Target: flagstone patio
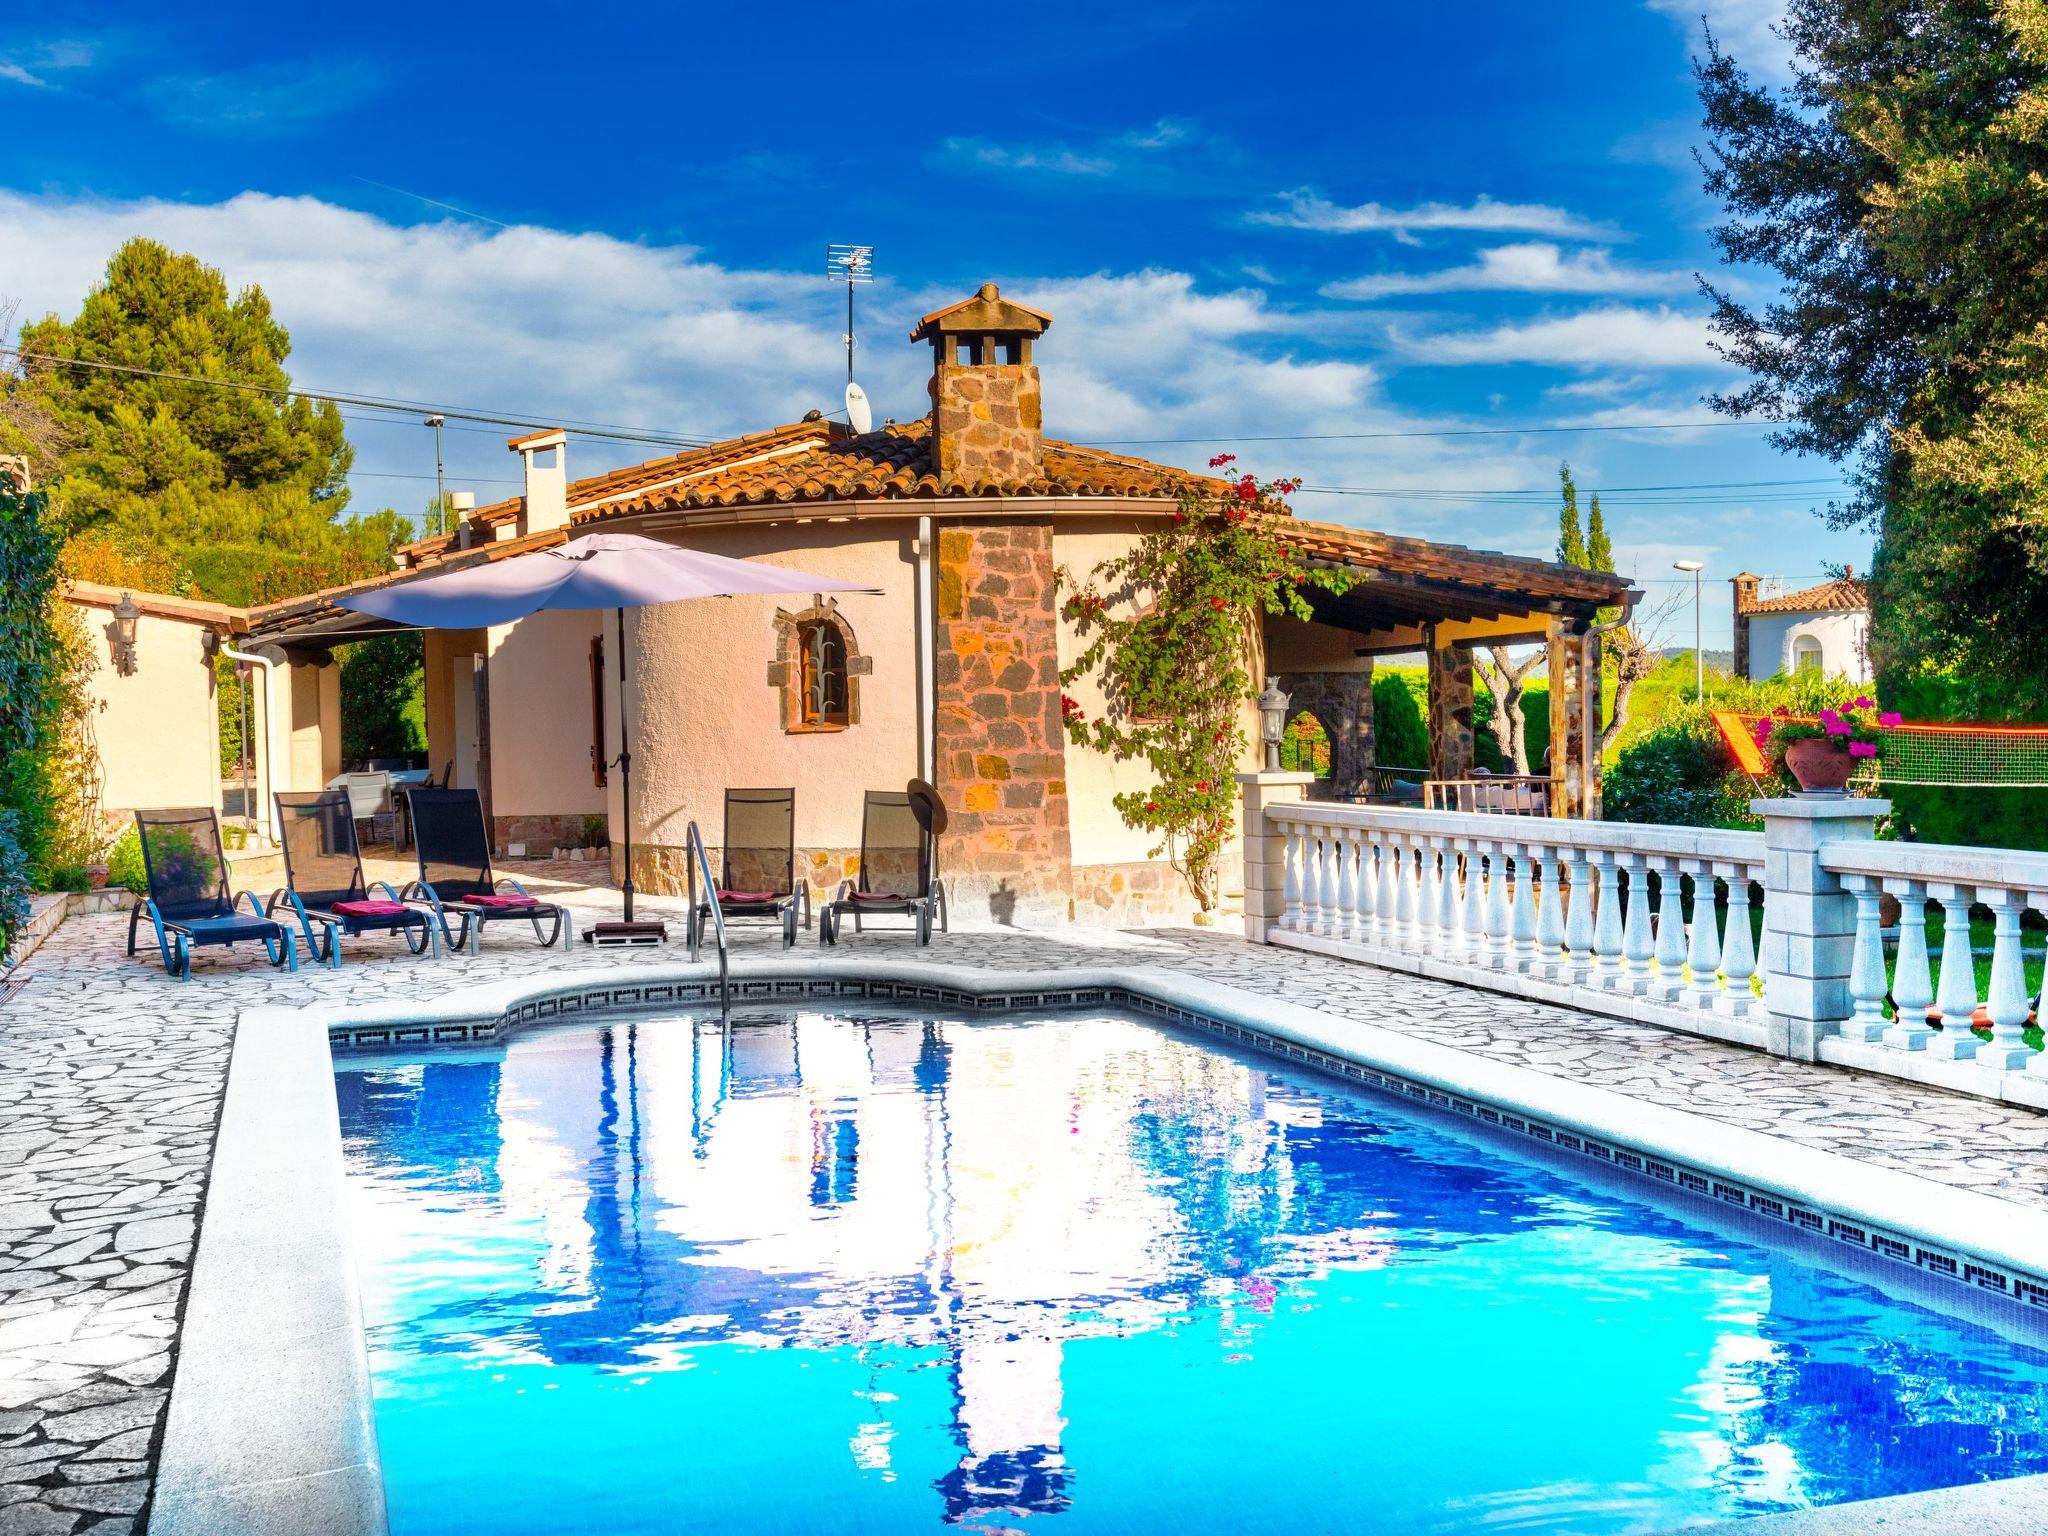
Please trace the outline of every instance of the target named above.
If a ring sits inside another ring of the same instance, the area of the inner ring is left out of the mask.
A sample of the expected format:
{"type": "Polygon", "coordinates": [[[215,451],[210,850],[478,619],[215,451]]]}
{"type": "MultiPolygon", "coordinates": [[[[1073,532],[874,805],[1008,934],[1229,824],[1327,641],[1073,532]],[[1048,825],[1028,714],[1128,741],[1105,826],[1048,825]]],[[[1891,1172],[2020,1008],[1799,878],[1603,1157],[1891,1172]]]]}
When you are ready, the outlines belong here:
{"type": "MultiPolygon", "coordinates": [[[[237,1013],[256,1004],[390,1000],[565,967],[644,965],[647,951],[544,951],[501,924],[480,956],[414,961],[389,941],[351,941],[341,972],[305,964],[295,976],[273,971],[252,954],[202,951],[189,984],[172,983],[150,953],[124,956],[124,917],[74,917],[27,964],[32,983],[0,1009],[0,1536],[132,1531],[144,1517],[176,1356],[176,1341],[237,1013]]],[[[922,957],[946,965],[1032,969],[1121,961],[1168,968],[1289,999],[1505,1061],[2047,1210],[2048,1115],[1798,1062],[1635,1024],[1299,952],[1251,946],[1231,931],[1073,929],[1044,932],[984,931],[942,934],[922,957]]],[[[571,903],[581,924],[616,912],[616,892],[572,882],[598,873],[593,866],[534,864],[517,870],[535,892],[571,903]]],[[[912,954],[907,934],[873,932],[845,943],[842,956],[912,954]]],[[[737,964],[778,942],[765,928],[735,929],[737,964]]],[[[646,910],[680,920],[680,902],[650,898],[646,910]]]]}

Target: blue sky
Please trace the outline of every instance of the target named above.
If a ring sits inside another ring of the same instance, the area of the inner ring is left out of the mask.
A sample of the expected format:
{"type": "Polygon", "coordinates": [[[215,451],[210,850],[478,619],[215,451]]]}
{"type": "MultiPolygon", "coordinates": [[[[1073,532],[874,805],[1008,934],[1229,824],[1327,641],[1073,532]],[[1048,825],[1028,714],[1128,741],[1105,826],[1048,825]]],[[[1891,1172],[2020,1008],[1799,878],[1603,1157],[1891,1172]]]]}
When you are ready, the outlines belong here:
{"type": "MultiPolygon", "coordinates": [[[[1302,493],[1303,515],[1533,554],[1552,544],[1557,460],[1605,494],[1620,557],[1660,603],[1676,557],[1698,555],[1716,582],[1744,567],[1802,584],[1869,551],[1808,513],[1838,481],[1831,466],[1776,454],[1752,426],[1656,432],[1401,436],[1547,424],[1639,425],[1707,419],[1701,395],[1734,377],[1707,349],[1693,273],[1715,268],[1691,150],[1699,117],[1686,67],[1704,8],[1741,59],[1782,73],[1772,0],[1590,0],[1570,7],[1469,1],[1458,6],[1036,5],[966,28],[953,7],[493,7],[488,28],[452,12],[366,2],[333,17],[273,7],[38,6],[0,22],[0,299],[68,314],[121,238],[152,233],[268,290],[295,340],[294,376],[312,386],[706,435],[758,429],[839,403],[843,295],[820,275],[826,241],[874,244],[884,279],[862,294],[862,380],[883,416],[922,413],[924,359],[902,339],[914,317],[990,278],[1057,317],[1040,353],[1050,431],[1082,441],[1186,440],[1131,449],[1187,464],[1230,448],[1256,469],[1354,493],[1302,493]]],[[[357,505],[414,508],[431,492],[431,435],[413,424],[359,420],[357,505]]],[[[495,498],[516,473],[499,431],[449,432],[450,482],[495,498]]],[[[572,474],[656,453],[587,438],[571,442],[572,474]]],[[[1726,643],[1726,586],[1709,589],[1708,644],[1726,643]]],[[[1665,617],[1668,638],[1690,640],[1690,610],[1665,617]]]]}

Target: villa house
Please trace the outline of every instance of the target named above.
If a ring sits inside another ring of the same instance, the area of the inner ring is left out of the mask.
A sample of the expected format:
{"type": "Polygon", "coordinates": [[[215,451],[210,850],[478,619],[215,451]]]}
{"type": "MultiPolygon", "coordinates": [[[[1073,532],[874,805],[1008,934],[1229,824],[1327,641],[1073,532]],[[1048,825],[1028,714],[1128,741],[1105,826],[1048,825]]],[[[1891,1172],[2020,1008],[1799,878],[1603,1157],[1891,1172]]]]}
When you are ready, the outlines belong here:
{"type": "Polygon", "coordinates": [[[1846,567],[1843,576],[1804,590],[1763,596],[1763,578],[1745,571],[1732,578],[1734,617],[1734,672],[1755,682],[1777,675],[1811,670],[1859,684],[1872,680],[1867,645],[1870,610],[1865,586],[1846,567]]]}
{"type": "MultiPolygon", "coordinates": [[[[817,885],[828,889],[858,852],[861,791],[923,777],[939,786],[952,814],[942,862],[959,908],[1002,918],[1092,916],[1114,922],[1184,910],[1184,894],[1146,836],[1121,825],[1110,799],[1145,775],[1065,740],[1058,670],[1077,650],[1056,598],[1056,571],[1084,574],[1174,509],[1190,474],[1141,459],[1045,438],[1037,348],[1053,320],[988,286],[919,322],[910,339],[931,349],[930,414],[857,433],[814,412],[797,422],[585,479],[568,479],[563,431],[515,437],[525,493],[473,511],[454,532],[409,545],[389,580],[547,548],[586,531],[625,531],[860,582],[881,592],[779,606],[768,598],[678,604],[624,614],[627,667],[619,679],[617,615],[548,613],[489,630],[427,634],[426,709],[432,764],[483,793],[497,838],[539,852],[576,837],[588,815],[618,819],[617,722],[622,704],[634,730],[635,883],[649,891],[681,888],[686,825],[694,818],[715,846],[726,786],[795,785],[799,836],[817,885]]],[[[1373,658],[1422,651],[1429,661],[1434,774],[1457,779],[1472,765],[1472,643],[1547,643],[1555,676],[1598,682],[1587,633],[1597,609],[1629,599],[1622,580],[1551,563],[1290,519],[1285,534],[1308,559],[1350,567],[1363,578],[1343,595],[1318,597],[1316,621],[1268,620],[1260,662],[1327,730],[1334,746],[1330,793],[1351,793],[1370,781],[1373,658]]],[[[331,684],[292,684],[308,668],[332,677],[330,647],[391,628],[337,606],[333,591],[254,610],[248,643],[282,663],[267,680],[317,728],[331,684]]],[[[1587,689],[1553,686],[1556,811],[1597,815],[1598,759],[1575,726],[1587,689]]]]}

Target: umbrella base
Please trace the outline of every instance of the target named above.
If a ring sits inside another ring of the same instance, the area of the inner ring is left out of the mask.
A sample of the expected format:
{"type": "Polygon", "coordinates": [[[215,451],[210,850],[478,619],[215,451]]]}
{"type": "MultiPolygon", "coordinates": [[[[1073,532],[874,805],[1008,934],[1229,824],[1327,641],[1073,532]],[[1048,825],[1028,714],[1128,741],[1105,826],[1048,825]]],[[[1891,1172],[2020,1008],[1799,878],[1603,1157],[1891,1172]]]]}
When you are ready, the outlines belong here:
{"type": "Polygon", "coordinates": [[[597,923],[584,931],[585,942],[602,947],[637,945],[657,945],[667,942],[667,931],[664,923],[658,920],[625,922],[621,921],[597,923]]]}

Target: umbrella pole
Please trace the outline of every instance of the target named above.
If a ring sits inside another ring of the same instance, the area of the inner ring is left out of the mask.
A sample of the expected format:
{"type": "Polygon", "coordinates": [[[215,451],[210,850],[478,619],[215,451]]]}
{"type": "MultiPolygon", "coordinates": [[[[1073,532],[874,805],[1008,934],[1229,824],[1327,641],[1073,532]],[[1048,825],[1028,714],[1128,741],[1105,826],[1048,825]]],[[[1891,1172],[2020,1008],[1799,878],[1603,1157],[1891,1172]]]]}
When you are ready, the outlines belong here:
{"type": "Polygon", "coordinates": [[[622,817],[624,828],[624,853],[622,873],[623,917],[628,924],[634,921],[634,887],[631,869],[632,850],[631,758],[626,710],[626,673],[624,611],[623,607],[616,610],[621,751],[619,761],[621,771],[622,817]]]}

